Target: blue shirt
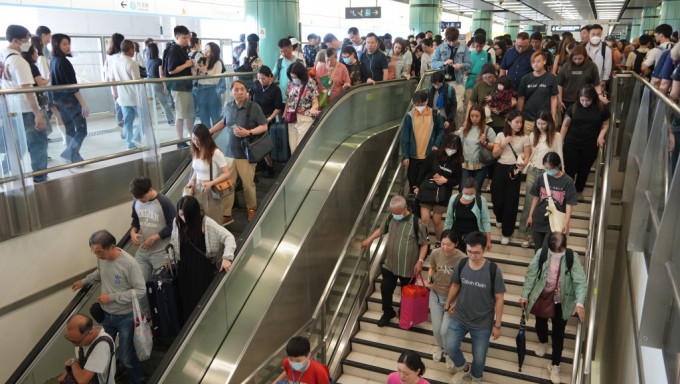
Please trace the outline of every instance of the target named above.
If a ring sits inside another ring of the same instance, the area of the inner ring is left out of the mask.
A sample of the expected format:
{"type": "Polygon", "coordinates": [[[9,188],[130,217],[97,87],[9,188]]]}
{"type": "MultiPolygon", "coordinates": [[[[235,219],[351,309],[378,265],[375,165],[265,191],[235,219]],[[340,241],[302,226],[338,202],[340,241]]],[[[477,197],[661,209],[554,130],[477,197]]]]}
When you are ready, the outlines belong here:
{"type": "Polygon", "coordinates": [[[526,74],[533,72],[531,65],[531,56],[535,51],[533,48],[529,47],[527,51],[521,54],[513,47],[507,51],[503,58],[501,65],[501,69],[508,71],[507,75],[509,76],[513,84],[513,89],[518,92],[521,80],[526,74]]]}
{"type": "Polygon", "coordinates": [[[674,70],[675,66],[672,59],[670,59],[670,49],[666,49],[660,56],[653,72],[652,77],[664,80],[670,80],[674,70]]]}

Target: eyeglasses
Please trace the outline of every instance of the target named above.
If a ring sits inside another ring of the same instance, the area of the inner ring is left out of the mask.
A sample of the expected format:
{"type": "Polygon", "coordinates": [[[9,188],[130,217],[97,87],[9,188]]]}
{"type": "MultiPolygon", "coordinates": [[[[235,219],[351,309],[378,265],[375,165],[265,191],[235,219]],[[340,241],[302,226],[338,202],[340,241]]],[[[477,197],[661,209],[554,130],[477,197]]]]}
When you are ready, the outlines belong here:
{"type": "Polygon", "coordinates": [[[90,251],[97,256],[102,256],[106,253],[105,252],[104,250],[99,251],[95,251],[91,249],[90,251]]]}
{"type": "Polygon", "coordinates": [[[483,254],[483,251],[473,251],[467,250],[467,254],[471,256],[478,256],[483,254]]]}

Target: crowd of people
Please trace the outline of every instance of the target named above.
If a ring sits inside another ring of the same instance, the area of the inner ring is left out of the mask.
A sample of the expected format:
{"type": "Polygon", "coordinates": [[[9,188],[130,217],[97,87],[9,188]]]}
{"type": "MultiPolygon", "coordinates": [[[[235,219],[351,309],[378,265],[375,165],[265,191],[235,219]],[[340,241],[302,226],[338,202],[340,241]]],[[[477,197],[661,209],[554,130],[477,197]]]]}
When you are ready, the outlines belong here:
{"type": "MultiPolygon", "coordinates": [[[[438,35],[428,32],[402,38],[349,29],[343,42],[334,35],[309,34],[305,47],[292,35],[278,40],[280,57],[274,63],[262,63],[256,34],[242,35],[231,59],[234,72],[256,72],[255,83],[234,79],[227,85],[223,77],[149,84],[149,90],[181,140],[187,130],[191,143],[178,143],[179,148],[190,147],[193,173],[182,197],[176,205],[152,188],[147,178],[134,179],[130,188],[134,198],[131,242],[140,248],[135,257],[116,247],[115,237],[103,230],[90,237],[90,248],[99,260],[97,271],[73,285],[74,290],[101,280],[103,293],[98,299],[105,313],[103,329],[93,327],[92,320],[80,315],[69,320],[66,337],[77,347],[94,347],[96,340],[119,337],[118,356],[132,382],[144,382],[132,344],[131,289],[142,299],[151,272],[168,262],[165,248],[170,243],[180,256],[182,318],[186,320],[217,270],[229,272],[235,247],[233,236],[223,227],[233,222],[234,195],[213,193],[217,184],[242,181],[250,221],[257,211],[255,168],[242,141],[267,133],[275,123],[287,122],[287,146],[294,152],[323,108],[354,85],[421,76],[432,68],[431,87],[413,94],[413,107],[405,113],[401,133],[402,164],[407,168],[410,199],[398,195],[390,201],[390,218],[361,244],[365,248],[383,234],[389,237],[384,254],[381,289],[383,312],[377,326],[385,326],[397,315],[392,304],[393,289],[423,271],[423,263],[428,254],[428,224],[432,220],[436,238],[430,258],[428,283],[434,338],[434,361],[444,360],[458,384],[468,375],[480,382],[490,338],[500,338],[505,288],[502,271],[483,256],[492,248],[491,225],[501,228],[500,244],[534,248],[536,254],[527,272],[520,305],[530,310],[548,294],[552,301],[552,316],[536,317],[539,357],[547,352],[548,319],[553,320],[551,382],[558,383],[565,322],[572,315],[584,318],[585,276],[576,254],[566,247],[573,207],[585,200],[583,193],[599,147],[604,146],[610,122],[607,94],[614,72],[632,69],[676,101],[680,92],[680,49],[676,33],[666,23],[629,43],[604,34],[602,25],[583,26],[579,43],[570,32],[545,37],[539,32],[497,36],[492,40],[482,28],[475,31],[467,42],[453,26],[438,35]],[[468,332],[472,340],[473,361],[467,362],[459,347],[468,332]],[[489,187],[491,202],[481,195],[489,187]],[[496,221],[492,223],[489,211],[490,202],[496,221]],[[228,88],[230,101],[223,97],[228,88]],[[523,179],[525,196],[520,195],[523,179]]],[[[183,25],[174,28],[175,40],[162,49],[152,38],[141,53],[138,44],[117,33],[110,39],[104,69],[106,81],[214,75],[227,71],[218,44],[205,44],[183,25]]],[[[78,83],[71,61],[70,37],[40,26],[34,38],[25,27],[10,25],[5,36],[10,46],[2,52],[2,89],[78,83]]],[[[67,162],[81,162],[80,149],[87,134],[88,104],[77,89],[51,92],[46,101],[30,92],[18,96],[32,170],[47,168],[47,137],[53,116],[65,147],[61,155],[67,162]]],[[[135,121],[139,111],[137,86],[115,84],[112,88],[117,125],[128,149],[141,147],[143,131],[135,121]]],[[[110,384],[115,368],[107,343],[100,343],[94,358],[81,348],[67,364],[79,379],[84,372],[110,384]]],[[[292,339],[282,378],[315,365],[309,357],[309,341],[292,339]]],[[[421,382],[425,368],[417,354],[406,352],[399,359],[400,382],[421,382]]],[[[680,117],[670,126],[671,147],[680,136],[680,117]]],[[[274,175],[271,155],[262,160],[269,176],[274,175]]],[[[36,184],[48,179],[43,175],[34,177],[36,184]]]]}

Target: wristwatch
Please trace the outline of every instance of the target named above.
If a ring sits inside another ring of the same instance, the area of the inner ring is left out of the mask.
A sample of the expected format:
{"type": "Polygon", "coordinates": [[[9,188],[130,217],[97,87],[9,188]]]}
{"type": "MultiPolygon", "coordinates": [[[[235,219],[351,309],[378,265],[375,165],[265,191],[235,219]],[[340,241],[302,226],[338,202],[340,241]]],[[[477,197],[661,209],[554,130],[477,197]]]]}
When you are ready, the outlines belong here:
{"type": "Polygon", "coordinates": [[[419,258],[417,261],[417,262],[421,262],[422,264],[423,261],[424,260],[419,258]]]}
{"type": "Polygon", "coordinates": [[[495,328],[499,330],[501,330],[501,326],[499,325],[494,325],[494,329],[495,328]]]}
{"type": "Polygon", "coordinates": [[[75,359],[71,359],[68,364],[69,367],[77,361],[75,359]]]}

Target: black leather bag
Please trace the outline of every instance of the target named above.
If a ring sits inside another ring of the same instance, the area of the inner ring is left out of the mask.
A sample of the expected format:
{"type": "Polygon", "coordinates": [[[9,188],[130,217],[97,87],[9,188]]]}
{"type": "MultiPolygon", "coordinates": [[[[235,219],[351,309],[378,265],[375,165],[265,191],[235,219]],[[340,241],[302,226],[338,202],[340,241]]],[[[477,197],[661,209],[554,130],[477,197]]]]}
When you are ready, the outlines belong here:
{"type": "Polygon", "coordinates": [[[418,200],[426,204],[441,205],[447,205],[451,195],[451,191],[444,185],[438,185],[433,181],[429,179],[424,180],[419,187],[418,196],[418,200]]]}
{"type": "MultiPolygon", "coordinates": [[[[244,150],[249,163],[257,163],[273,150],[274,146],[268,132],[266,130],[264,133],[253,137],[247,137],[242,139],[241,144],[244,150]]],[[[248,124],[252,105],[252,101],[248,106],[246,112],[246,124],[248,124]]]]}

